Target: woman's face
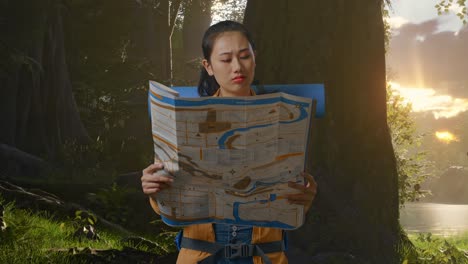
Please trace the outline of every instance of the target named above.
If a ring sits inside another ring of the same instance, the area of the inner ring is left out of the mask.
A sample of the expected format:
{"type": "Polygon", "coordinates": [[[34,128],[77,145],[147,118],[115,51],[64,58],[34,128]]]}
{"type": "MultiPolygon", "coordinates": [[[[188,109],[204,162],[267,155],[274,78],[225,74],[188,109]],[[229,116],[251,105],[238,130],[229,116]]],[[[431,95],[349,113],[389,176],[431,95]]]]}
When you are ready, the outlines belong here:
{"type": "Polygon", "coordinates": [[[246,96],[250,95],[250,85],[253,81],[255,69],[255,56],[251,46],[247,39],[242,33],[235,31],[223,32],[215,39],[210,59],[210,61],[203,60],[203,64],[209,75],[214,76],[220,87],[220,96],[246,96]]]}

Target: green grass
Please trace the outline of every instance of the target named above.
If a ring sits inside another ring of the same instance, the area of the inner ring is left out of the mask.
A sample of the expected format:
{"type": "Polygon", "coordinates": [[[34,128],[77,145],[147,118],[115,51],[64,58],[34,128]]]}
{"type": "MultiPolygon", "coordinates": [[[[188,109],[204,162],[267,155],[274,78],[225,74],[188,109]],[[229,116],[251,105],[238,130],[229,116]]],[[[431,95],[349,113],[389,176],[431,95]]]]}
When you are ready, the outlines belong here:
{"type": "Polygon", "coordinates": [[[160,255],[164,255],[173,250],[171,247],[173,234],[161,235],[154,238],[159,247],[151,250],[144,246],[137,247],[121,242],[122,235],[111,231],[101,231],[97,227],[97,232],[100,238],[99,240],[79,239],[73,236],[80,223],[72,219],[69,221],[57,221],[51,216],[44,212],[40,213],[36,213],[26,210],[15,209],[13,203],[5,204],[4,220],[8,227],[3,231],[0,231],[0,263],[68,263],[72,262],[77,263],[69,258],[69,254],[63,253],[69,251],[79,251],[83,249],[90,248],[100,250],[115,249],[120,250],[126,247],[130,247],[160,255]]]}
{"type": "Polygon", "coordinates": [[[454,244],[461,249],[468,251],[468,232],[464,233],[464,234],[452,237],[446,239],[447,241],[454,244]]]}
{"type": "Polygon", "coordinates": [[[406,251],[403,264],[468,264],[468,233],[449,237],[434,236],[429,233],[427,234],[412,234],[408,236],[410,240],[413,244],[415,248],[406,251]]]}
{"type": "Polygon", "coordinates": [[[422,247],[426,247],[427,245],[428,240],[442,241],[446,241],[453,245],[462,250],[468,250],[468,232],[462,234],[446,237],[431,235],[430,233],[412,234],[409,235],[410,240],[412,241],[415,246],[422,247]]]}
{"type": "MultiPolygon", "coordinates": [[[[95,241],[86,239],[79,239],[73,236],[78,227],[87,221],[72,219],[65,221],[60,221],[45,212],[36,213],[26,210],[16,209],[13,204],[5,204],[4,219],[7,225],[7,229],[0,232],[0,263],[72,263],[83,262],[83,259],[71,258],[74,252],[90,249],[105,250],[110,249],[121,250],[128,247],[161,255],[167,254],[175,250],[173,240],[174,232],[169,232],[151,237],[149,238],[159,246],[152,249],[146,247],[122,242],[123,234],[109,230],[101,230],[97,224],[97,229],[100,239],[95,241]]],[[[402,252],[404,264],[468,264],[468,233],[446,238],[427,234],[409,235],[402,252]]],[[[2,203],[0,196],[0,204],[2,203]]]]}

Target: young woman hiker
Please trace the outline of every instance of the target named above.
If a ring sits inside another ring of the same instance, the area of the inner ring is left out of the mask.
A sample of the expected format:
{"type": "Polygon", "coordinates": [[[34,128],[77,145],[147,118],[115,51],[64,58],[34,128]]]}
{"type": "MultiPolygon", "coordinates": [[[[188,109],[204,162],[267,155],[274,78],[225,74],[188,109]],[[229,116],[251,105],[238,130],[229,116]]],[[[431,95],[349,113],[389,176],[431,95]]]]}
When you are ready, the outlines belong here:
{"type": "MultiPolygon", "coordinates": [[[[284,229],[225,224],[207,224],[191,225],[184,228],[180,251],[178,257],[177,263],[182,264],[203,263],[229,263],[244,264],[251,263],[255,264],[266,263],[283,264],[288,262],[285,254],[284,229]]],[[[202,42],[202,46],[204,58],[202,62],[203,66],[198,87],[199,96],[231,97],[238,96],[255,96],[255,92],[251,88],[255,70],[255,59],[254,44],[249,33],[242,24],[231,21],[223,21],[211,26],[205,33],[202,42]]],[[[154,210],[159,213],[158,205],[155,200],[158,192],[166,188],[170,188],[173,178],[164,169],[163,163],[155,163],[143,170],[143,175],[141,179],[143,192],[150,196],[150,203],[154,210]]],[[[316,183],[310,174],[303,171],[302,175],[307,180],[307,186],[291,182],[288,185],[295,190],[287,196],[289,203],[304,205],[305,211],[309,210],[316,193],[317,187],[316,183]]]]}

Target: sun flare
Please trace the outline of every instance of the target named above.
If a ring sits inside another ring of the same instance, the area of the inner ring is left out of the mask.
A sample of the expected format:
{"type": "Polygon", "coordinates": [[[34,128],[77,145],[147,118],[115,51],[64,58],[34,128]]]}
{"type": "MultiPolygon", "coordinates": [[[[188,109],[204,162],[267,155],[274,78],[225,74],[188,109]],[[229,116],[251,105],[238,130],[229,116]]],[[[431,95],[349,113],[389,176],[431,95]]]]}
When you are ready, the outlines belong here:
{"type": "Polygon", "coordinates": [[[403,86],[395,82],[389,82],[389,85],[403,97],[407,103],[411,103],[413,112],[432,112],[435,119],[444,118],[449,118],[454,117],[463,112],[468,111],[468,98],[455,98],[446,94],[440,94],[431,88],[423,88],[403,86]]]}
{"type": "Polygon", "coordinates": [[[448,131],[439,131],[435,132],[436,139],[437,138],[441,141],[447,144],[454,142],[459,141],[457,137],[450,132],[448,131]]]}

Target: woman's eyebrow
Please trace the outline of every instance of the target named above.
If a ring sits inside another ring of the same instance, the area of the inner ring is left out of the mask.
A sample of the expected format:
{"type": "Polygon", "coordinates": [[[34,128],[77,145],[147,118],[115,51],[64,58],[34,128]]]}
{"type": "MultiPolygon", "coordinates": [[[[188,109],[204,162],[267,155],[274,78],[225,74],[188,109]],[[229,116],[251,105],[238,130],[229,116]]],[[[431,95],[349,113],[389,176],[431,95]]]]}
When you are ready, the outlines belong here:
{"type": "MultiPolygon", "coordinates": [[[[231,52],[222,52],[224,53],[220,53],[219,56],[226,55],[230,55],[233,53],[231,52]]],[[[246,51],[250,50],[248,49],[250,48],[244,48],[240,50],[239,49],[239,53],[246,51]]]]}

